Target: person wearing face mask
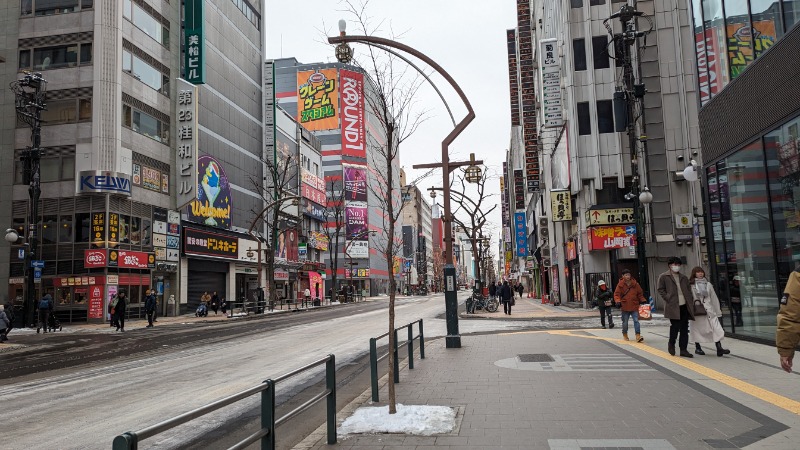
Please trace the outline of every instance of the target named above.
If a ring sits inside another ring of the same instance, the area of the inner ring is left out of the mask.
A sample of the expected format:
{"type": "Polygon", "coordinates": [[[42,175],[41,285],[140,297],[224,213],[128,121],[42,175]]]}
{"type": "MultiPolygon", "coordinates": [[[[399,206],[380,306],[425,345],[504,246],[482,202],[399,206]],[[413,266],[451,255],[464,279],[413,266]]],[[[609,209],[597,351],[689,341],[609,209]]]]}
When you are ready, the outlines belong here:
{"type": "Polygon", "coordinates": [[[638,311],[639,305],[646,302],[643,294],[643,290],[637,281],[633,279],[629,270],[626,269],[622,271],[622,276],[614,292],[614,301],[621,309],[622,333],[624,341],[629,341],[628,332],[628,327],[629,319],[633,317],[634,328],[636,335],[636,342],[643,342],[644,338],[641,335],[638,311]]]}
{"type": "Polygon", "coordinates": [[[690,273],[689,282],[693,296],[693,302],[700,300],[706,312],[706,316],[696,316],[690,330],[690,339],[695,342],[695,353],[699,355],[705,354],[701,347],[700,343],[709,343],[714,342],[716,346],[717,356],[721,357],[726,354],[730,354],[730,351],[722,347],[721,341],[724,336],[724,331],[720,323],[720,319],[722,315],[719,300],[711,284],[706,280],[704,268],[699,267],[694,267],[690,273]]]}
{"type": "Polygon", "coordinates": [[[604,280],[599,280],[595,296],[600,313],[601,324],[603,329],[606,329],[606,315],[608,318],[608,328],[613,330],[614,326],[612,317],[613,297],[611,290],[609,290],[604,280]]]}
{"type": "Polygon", "coordinates": [[[664,317],[671,321],[668,348],[669,354],[675,356],[675,342],[678,341],[681,357],[693,358],[692,354],[687,350],[689,337],[689,320],[694,320],[693,310],[688,306],[693,300],[692,291],[687,277],[680,272],[682,265],[681,259],[677,257],[670,257],[668,261],[669,269],[658,277],[657,289],[665,304],[664,317]]]}

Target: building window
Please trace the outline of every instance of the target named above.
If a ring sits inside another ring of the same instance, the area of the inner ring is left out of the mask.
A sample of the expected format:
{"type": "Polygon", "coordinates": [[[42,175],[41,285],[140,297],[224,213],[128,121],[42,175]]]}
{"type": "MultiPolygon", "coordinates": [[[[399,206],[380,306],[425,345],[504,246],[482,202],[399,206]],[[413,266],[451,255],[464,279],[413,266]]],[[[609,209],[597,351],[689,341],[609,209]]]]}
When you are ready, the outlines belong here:
{"type": "Polygon", "coordinates": [[[570,4],[571,8],[582,8],[583,6],[583,0],[570,0],[570,4]]]}
{"type": "Polygon", "coordinates": [[[602,134],[605,133],[614,133],[614,128],[613,105],[611,100],[601,100],[597,102],[598,133],[602,134]]]}
{"type": "Polygon", "coordinates": [[[590,0],[590,6],[596,6],[603,5],[607,2],[604,0],[590,0]]]}
{"type": "MultiPolygon", "coordinates": [[[[75,159],[74,155],[66,156],[44,157],[40,159],[40,182],[53,182],[74,180],[75,176],[75,159]]],[[[28,184],[29,180],[25,180],[24,165],[22,161],[15,161],[16,168],[14,180],[14,184],[28,184]]]]}
{"type": "MultiPolygon", "coordinates": [[[[71,99],[51,101],[47,103],[47,108],[41,112],[42,125],[51,125],[89,121],[92,119],[92,108],[91,99],[71,99]]],[[[24,125],[18,124],[18,128],[24,125]]]]}
{"type": "Polygon", "coordinates": [[[574,71],[583,71],[587,69],[586,55],[585,44],[585,39],[582,38],[578,39],[573,39],[573,51],[574,71]]]}
{"type": "Polygon", "coordinates": [[[156,118],[145,113],[137,110],[128,105],[123,105],[123,125],[131,129],[135,132],[146,136],[159,142],[167,143],[169,138],[168,126],[164,124],[156,118]]]}
{"type": "Polygon", "coordinates": [[[260,17],[250,3],[246,0],[231,0],[234,5],[240,10],[247,20],[251,22],[256,28],[260,30],[260,17]]]}
{"type": "Polygon", "coordinates": [[[578,135],[590,135],[591,133],[589,102],[578,102],[577,105],[578,129],[578,135]]]}
{"type": "Polygon", "coordinates": [[[784,0],[783,3],[784,19],[785,25],[784,29],[788,30],[797,23],[800,22],[800,0],[784,0]]]}
{"type": "Polygon", "coordinates": [[[91,213],[76,213],[75,216],[75,222],[76,226],[75,233],[75,242],[90,242],[91,237],[92,233],[91,226],[91,213]]]}
{"type": "Polygon", "coordinates": [[[165,27],[155,18],[138,5],[129,0],[124,0],[123,9],[123,16],[145,33],[158,42],[165,46],[169,46],[169,30],[165,27]]]}
{"type": "Polygon", "coordinates": [[[610,67],[610,59],[608,51],[608,35],[603,35],[601,36],[596,36],[592,37],[593,67],[595,69],[606,69],[610,67]]]}
{"type": "Polygon", "coordinates": [[[78,0],[20,0],[21,12],[21,16],[28,16],[34,14],[37,16],[43,16],[70,13],[92,8],[93,4],[92,0],[83,0],[82,2],[78,0]]]}
{"type": "Polygon", "coordinates": [[[63,215],[60,217],[59,236],[59,242],[64,243],[71,243],[73,239],[73,217],[70,215],[63,215]]]}
{"type": "Polygon", "coordinates": [[[123,50],[123,71],[127,72],[140,81],[157,91],[168,96],[168,84],[169,80],[167,76],[137,56],[126,50],[123,50]]]}
{"type": "Polygon", "coordinates": [[[59,46],[20,50],[19,65],[19,69],[46,70],[77,66],[91,64],[92,60],[92,42],[86,42],[59,46]]]}

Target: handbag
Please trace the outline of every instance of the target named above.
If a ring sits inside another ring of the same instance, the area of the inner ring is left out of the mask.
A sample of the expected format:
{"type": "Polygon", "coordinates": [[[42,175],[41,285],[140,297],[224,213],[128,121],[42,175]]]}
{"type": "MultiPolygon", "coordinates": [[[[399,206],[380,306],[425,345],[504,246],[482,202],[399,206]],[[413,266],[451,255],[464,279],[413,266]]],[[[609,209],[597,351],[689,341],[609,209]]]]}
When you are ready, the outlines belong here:
{"type": "Polygon", "coordinates": [[[639,316],[639,320],[651,320],[652,317],[651,312],[650,305],[645,303],[646,304],[640,304],[639,307],[638,312],[639,316]]]}
{"type": "Polygon", "coordinates": [[[707,315],[707,312],[704,306],[702,301],[699,299],[695,299],[693,305],[693,315],[696,316],[703,316],[707,315]]]}

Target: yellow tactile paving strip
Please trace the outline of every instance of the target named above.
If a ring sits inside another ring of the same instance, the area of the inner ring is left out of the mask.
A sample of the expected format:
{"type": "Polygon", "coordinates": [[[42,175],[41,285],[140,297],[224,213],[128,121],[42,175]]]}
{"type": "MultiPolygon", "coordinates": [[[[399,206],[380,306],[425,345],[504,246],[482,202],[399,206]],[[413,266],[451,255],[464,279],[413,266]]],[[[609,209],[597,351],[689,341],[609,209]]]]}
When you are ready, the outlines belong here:
{"type": "Polygon", "coordinates": [[[780,408],[796,415],[800,415],[800,402],[775,393],[739,379],[684,358],[677,358],[664,351],[647,345],[615,338],[577,334],[573,331],[565,330],[539,330],[535,331],[525,331],[505,333],[500,334],[521,334],[544,333],[589,339],[611,341],[619,345],[627,345],[673,363],[718,382],[780,408]]]}

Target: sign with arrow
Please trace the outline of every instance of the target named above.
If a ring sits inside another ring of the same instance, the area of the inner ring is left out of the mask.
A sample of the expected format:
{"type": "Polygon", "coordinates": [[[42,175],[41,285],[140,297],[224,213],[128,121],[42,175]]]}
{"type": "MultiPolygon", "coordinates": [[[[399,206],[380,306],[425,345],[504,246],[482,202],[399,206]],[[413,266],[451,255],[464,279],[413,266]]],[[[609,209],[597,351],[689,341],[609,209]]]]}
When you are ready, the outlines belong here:
{"type": "Polygon", "coordinates": [[[586,211],[586,221],[588,226],[599,225],[610,225],[634,223],[634,212],[633,208],[616,208],[612,209],[591,209],[586,211]]]}

